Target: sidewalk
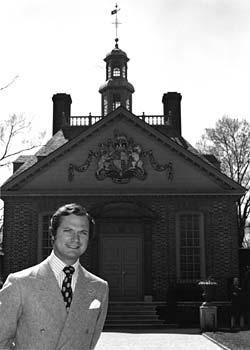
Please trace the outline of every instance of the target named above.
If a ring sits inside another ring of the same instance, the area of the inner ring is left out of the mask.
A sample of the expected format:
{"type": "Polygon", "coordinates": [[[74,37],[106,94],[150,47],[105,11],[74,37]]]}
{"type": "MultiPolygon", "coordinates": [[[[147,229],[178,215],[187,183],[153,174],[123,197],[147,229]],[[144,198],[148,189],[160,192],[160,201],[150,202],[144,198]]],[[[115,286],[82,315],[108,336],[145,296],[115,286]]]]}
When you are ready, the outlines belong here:
{"type": "Polygon", "coordinates": [[[188,329],[186,330],[181,329],[179,330],[171,330],[147,333],[125,332],[127,333],[119,332],[103,332],[95,350],[165,350],[221,350],[221,347],[217,345],[202,335],[201,335],[199,330],[188,329]]]}

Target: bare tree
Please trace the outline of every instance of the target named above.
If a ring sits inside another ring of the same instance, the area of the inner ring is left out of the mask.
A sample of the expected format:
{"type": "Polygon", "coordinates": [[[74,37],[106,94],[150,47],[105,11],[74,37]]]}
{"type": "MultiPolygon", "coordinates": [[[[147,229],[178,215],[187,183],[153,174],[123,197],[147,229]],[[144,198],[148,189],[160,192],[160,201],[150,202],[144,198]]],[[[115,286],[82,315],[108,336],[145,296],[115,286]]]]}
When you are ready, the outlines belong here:
{"type": "Polygon", "coordinates": [[[41,146],[41,142],[45,135],[44,131],[32,138],[32,128],[31,121],[27,121],[27,119],[22,115],[18,115],[14,114],[4,121],[5,122],[0,123],[0,167],[4,167],[10,165],[14,157],[41,146]]]}
{"type": "MultiPolygon", "coordinates": [[[[7,169],[6,174],[8,177],[10,170],[10,166],[15,158],[20,155],[28,151],[34,150],[38,147],[42,146],[42,140],[44,139],[46,132],[44,131],[37,133],[32,132],[32,122],[29,118],[29,120],[22,115],[12,114],[7,119],[0,123],[0,166],[1,172],[0,183],[4,180],[3,169],[7,169]],[[31,135],[36,135],[32,137],[31,135]]],[[[0,200],[0,255],[3,255],[2,246],[3,233],[4,217],[3,212],[4,206],[2,200],[0,200]]],[[[18,74],[8,83],[4,86],[0,87],[0,91],[8,88],[15,82],[18,77],[18,74]]],[[[1,280],[1,268],[0,270],[0,282],[1,280]]]]}
{"type": "Polygon", "coordinates": [[[227,116],[224,116],[218,120],[214,128],[210,128],[206,129],[200,140],[196,145],[197,149],[204,154],[212,154],[221,162],[221,171],[239,184],[246,188],[247,190],[244,196],[237,201],[238,219],[238,229],[239,245],[241,248],[244,237],[244,231],[247,219],[250,213],[250,190],[249,192],[250,184],[250,124],[245,119],[239,120],[236,118],[231,118],[227,116]]]}
{"type": "MultiPolygon", "coordinates": [[[[27,120],[23,115],[18,115],[14,114],[4,121],[0,123],[0,170],[1,175],[0,182],[4,181],[3,173],[3,169],[7,170],[6,173],[7,177],[10,173],[10,166],[15,158],[20,155],[28,151],[34,150],[38,147],[42,146],[42,141],[45,136],[45,131],[40,132],[34,136],[34,132],[32,132],[32,125],[31,120],[27,120]]],[[[1,246],[2,242],[3,224],[4,224],[3,215],[3,203],[0,199],[0,255],[2,252],[1,246]]]]}

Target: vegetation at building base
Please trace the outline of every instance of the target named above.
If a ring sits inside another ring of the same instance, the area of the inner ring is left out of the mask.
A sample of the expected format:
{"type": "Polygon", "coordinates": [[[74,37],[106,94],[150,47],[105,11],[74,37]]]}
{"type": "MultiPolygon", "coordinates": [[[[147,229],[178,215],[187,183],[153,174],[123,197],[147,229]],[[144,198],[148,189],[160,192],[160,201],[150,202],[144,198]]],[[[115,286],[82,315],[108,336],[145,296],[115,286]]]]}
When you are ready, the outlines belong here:
{"type": "Polygon", "coordinates": [[[206,334],[217,342],[223,345],[231,350],[249,350],[250,346],[249,347],[250,341],[250,331],[248,330],[242,330],[244,331],[234,332],[221,332],[223,331],[215,332],[207,332],[206,334]]]}

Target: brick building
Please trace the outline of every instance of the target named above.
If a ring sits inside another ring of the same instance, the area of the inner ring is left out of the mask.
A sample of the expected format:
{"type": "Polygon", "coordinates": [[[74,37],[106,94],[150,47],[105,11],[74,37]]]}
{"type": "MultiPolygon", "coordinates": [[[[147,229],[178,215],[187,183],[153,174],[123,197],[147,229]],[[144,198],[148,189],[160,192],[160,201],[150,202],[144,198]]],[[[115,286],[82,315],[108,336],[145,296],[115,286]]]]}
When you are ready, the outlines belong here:
{"type": "Polygon", "coordinates": [[[14,164],[14,173],[2,186],[1,197],[4,201],[4,277],[11,272],[22,269],[39,262],[47,256],[51,250],[48,229],[50,214],[63,203],[80,202],[96,219],[96,232],[82,261],[87,268],[108,280],[110,285],[110,300],[141,301],[146,300],[165,301],[170,290],[175,290],[181,299],[194,298],[193,291],[199,279],[212,275],[220,284],[218,299],[226,299],[227,281],[238,273],[237,219],[236,200],[244,193],[244,189],[220,172],[218,161],[211,155],[200,155],[183,137],[181,131],[181,94],[174,92],[168,92],[162,96],[163,115],[143,115],[137,116],[132,113],[132,96],[135,87],[127,81],[128,59],[116,42],[115,48],[106,56],[106,82],[100,87],[102,116],[71,117],[71,96],[64,93],[54,94],[53,99],[53,136],[35,155],[18,158],[14,164]]]}

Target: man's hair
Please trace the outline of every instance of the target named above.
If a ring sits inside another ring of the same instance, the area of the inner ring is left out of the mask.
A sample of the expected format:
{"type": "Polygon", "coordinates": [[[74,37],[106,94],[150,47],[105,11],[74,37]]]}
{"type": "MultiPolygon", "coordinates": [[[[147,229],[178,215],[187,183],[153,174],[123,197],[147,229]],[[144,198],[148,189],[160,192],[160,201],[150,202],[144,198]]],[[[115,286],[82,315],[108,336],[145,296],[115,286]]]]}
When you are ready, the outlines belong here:
{"type": "Polygon", "coordinates": [[[66,204],[58,208],[52,216],[50,221],[50,225],[49,229],[52,240],[54,240],[56,236],[57,232],[57,230],[61,222],[61,217],[66,216],[73,214],[77,216],[85,216],[88,218],[89,224],[89,238],[92,238],[94,234],[94,230],[95,222],[94,220],[87,211],[86,209],[79,204],[73,203],[69,203],[71,204],[66,204]]]}

